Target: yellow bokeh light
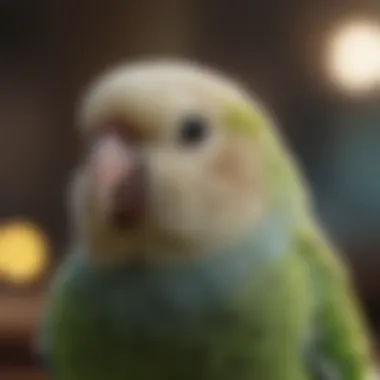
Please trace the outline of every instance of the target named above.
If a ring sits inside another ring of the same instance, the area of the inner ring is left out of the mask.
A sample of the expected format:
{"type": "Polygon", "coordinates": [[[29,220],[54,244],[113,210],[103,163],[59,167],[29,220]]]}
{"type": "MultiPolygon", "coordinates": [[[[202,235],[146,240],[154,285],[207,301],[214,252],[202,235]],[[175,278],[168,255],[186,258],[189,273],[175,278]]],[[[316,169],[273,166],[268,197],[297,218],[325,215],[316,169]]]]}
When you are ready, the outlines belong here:
{"type": "Polygon", "coordinates": [[[43,233],[35,226],[29,222],[21,221],[17,221],[0,228],[0,276],[4,278],[8,282],[19,284],[30,283],[38,279],[45,269],[47,265],[47,261],[48,245],[47,240],[43,233]]]}
{"type": "Polygon", "coordinates": [[[335,83],[349,91],[360,92],[372,89],[380,83],[380,26],[370,21],[362,20],[364,21],[355,21],[348,23],[337,30],[330,41],[328,55],[328,68],[333,81],[335,83]]]}

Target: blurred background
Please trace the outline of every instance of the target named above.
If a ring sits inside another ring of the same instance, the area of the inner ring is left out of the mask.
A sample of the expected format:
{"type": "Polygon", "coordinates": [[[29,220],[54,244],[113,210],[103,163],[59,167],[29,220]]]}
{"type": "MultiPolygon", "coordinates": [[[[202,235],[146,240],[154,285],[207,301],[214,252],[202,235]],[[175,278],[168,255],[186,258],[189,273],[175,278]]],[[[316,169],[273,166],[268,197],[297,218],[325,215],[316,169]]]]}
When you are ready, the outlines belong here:
{"type": "Polygon", "coordinates": [[[331,236],[351,266],[359,294],[375,336],[380,329],[380,4],[374,0],[138,0],[44,1],[0,0],[0,378],[7,380],[43,380],[33,353],[33,326],[38,315],[48,279],[64,251],[67,241],[67,223],[65,197],[67,179],[80,151],[80,141],[74,121],[76,102],[86,84],[106,68],[125,60],[160,55],[190,58],[218,68],[245,83],[261,97],[279,120],[284,136],[297,157],[312,189],[318,213],[331,236]]]}

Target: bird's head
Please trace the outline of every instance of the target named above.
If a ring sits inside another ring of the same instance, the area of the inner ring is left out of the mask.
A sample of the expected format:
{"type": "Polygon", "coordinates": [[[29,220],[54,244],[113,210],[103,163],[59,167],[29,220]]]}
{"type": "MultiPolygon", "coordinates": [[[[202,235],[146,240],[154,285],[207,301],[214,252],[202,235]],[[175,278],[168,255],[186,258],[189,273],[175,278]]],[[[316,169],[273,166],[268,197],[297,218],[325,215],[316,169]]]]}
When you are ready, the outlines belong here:
{"type": "Polygon", "coordinates": [[[271,199],[270,187],[282,176],[277,173],[287,172],[273,158],[277,148],[270,121],[256,101],[234,82],[211,70],[185,62],[152,61],[126,65],[113,70],[100,77],[89,89],[80,108],[79,121],[87,149],[75,180],[74,195],[76,219],[79,223],[81,238],[86,242],[97,259],[104,260],[143,258],[149,260],[176,259],[198,254],[238,238],[262,218],[271,199]]]}

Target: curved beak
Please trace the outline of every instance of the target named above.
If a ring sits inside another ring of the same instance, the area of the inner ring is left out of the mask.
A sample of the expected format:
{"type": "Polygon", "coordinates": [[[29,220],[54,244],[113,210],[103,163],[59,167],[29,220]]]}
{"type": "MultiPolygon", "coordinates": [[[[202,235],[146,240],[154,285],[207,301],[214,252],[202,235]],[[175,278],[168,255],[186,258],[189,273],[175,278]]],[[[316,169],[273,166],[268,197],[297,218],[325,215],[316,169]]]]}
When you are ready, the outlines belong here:
{"type": "Polygon", "coordinates": [[[132,142],[126,141],[114,133],[107,133],[99,138],[93,149],[90,161],[90,167],[93,189],[98,207],[106,211],[108,217],[110,222],[118,227],[131,227],[137,223],[142,217],[144,209],[146,195],[144,180],[144,172],[140,152],[137,146],[132,142]]]}

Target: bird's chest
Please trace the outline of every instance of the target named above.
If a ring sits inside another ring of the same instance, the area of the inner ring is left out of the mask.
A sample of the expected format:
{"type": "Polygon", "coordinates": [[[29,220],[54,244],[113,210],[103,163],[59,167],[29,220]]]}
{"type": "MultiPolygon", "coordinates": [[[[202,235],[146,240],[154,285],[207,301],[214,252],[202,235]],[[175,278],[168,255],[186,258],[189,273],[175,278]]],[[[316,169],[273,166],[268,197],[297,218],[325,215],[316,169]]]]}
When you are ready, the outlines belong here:
{"type": "Polygon", "coordinates": [[[161,372],[165,378],[198,379],[209,378],[211,373],[217,373],[220,366],[237,360],[244,361],[241,353],[244,349],[244,340],[253,322],[239,300],[241,293],[245,291],[250,271],[242,272],[236,268],[237,273],[221,266],[215,270],[180,270],[150,273],[130,273],[128,277],[116,279],[106,284],[102,284],[94,305],[99,324],[99,345],[106,347],[114,367],[119,365],[136,373],[139,379],[150,378],[161,372]]]}
{"type": "Polygon", "coordinates": [[[216,271],[186,270],[169,271],[148,273],[144,272],[132,273],[127,278],[117,279],[103,287],[97,298],[99,314],[106,329],[120,338],[133,343],[143,342],[152,344],[157,343],[190,345],[207,340],[208,336],[217,332],[219,325],[230,326],[237,324],[242,311],[237,302],[239,294],[245,286],[244,274],[243,278],[216,271]]]}
{"type": "MultiPolygon", "coordinates": [[[[253,372],[268,360],[268,355],[277,351],[265,349],[276,337],[287,346],[279,348],[282,353],[298,345],[299,332],[292,328],[297,311],[304,300],[291,293],[294,288],[293,276],[289,276],[283,265],[278,265],[271,271],[258,272],[251,266],[242,263],[242,267],[233,269],[221,266],[213,271],[179,271],[160,273],[134,273],[101,285],[97,293],[94,313],[98,315],[99,329],[97,344],[106,349],[100,360],[104,357],[105,367],[120,368],[117,372],[124,375],[126,371],[133,374],[135,379],[156,379],[210,380],[251,379],[253,372]]],[[[297,288],[304,293],[305,287],[297,283],[297,288]]]]}

